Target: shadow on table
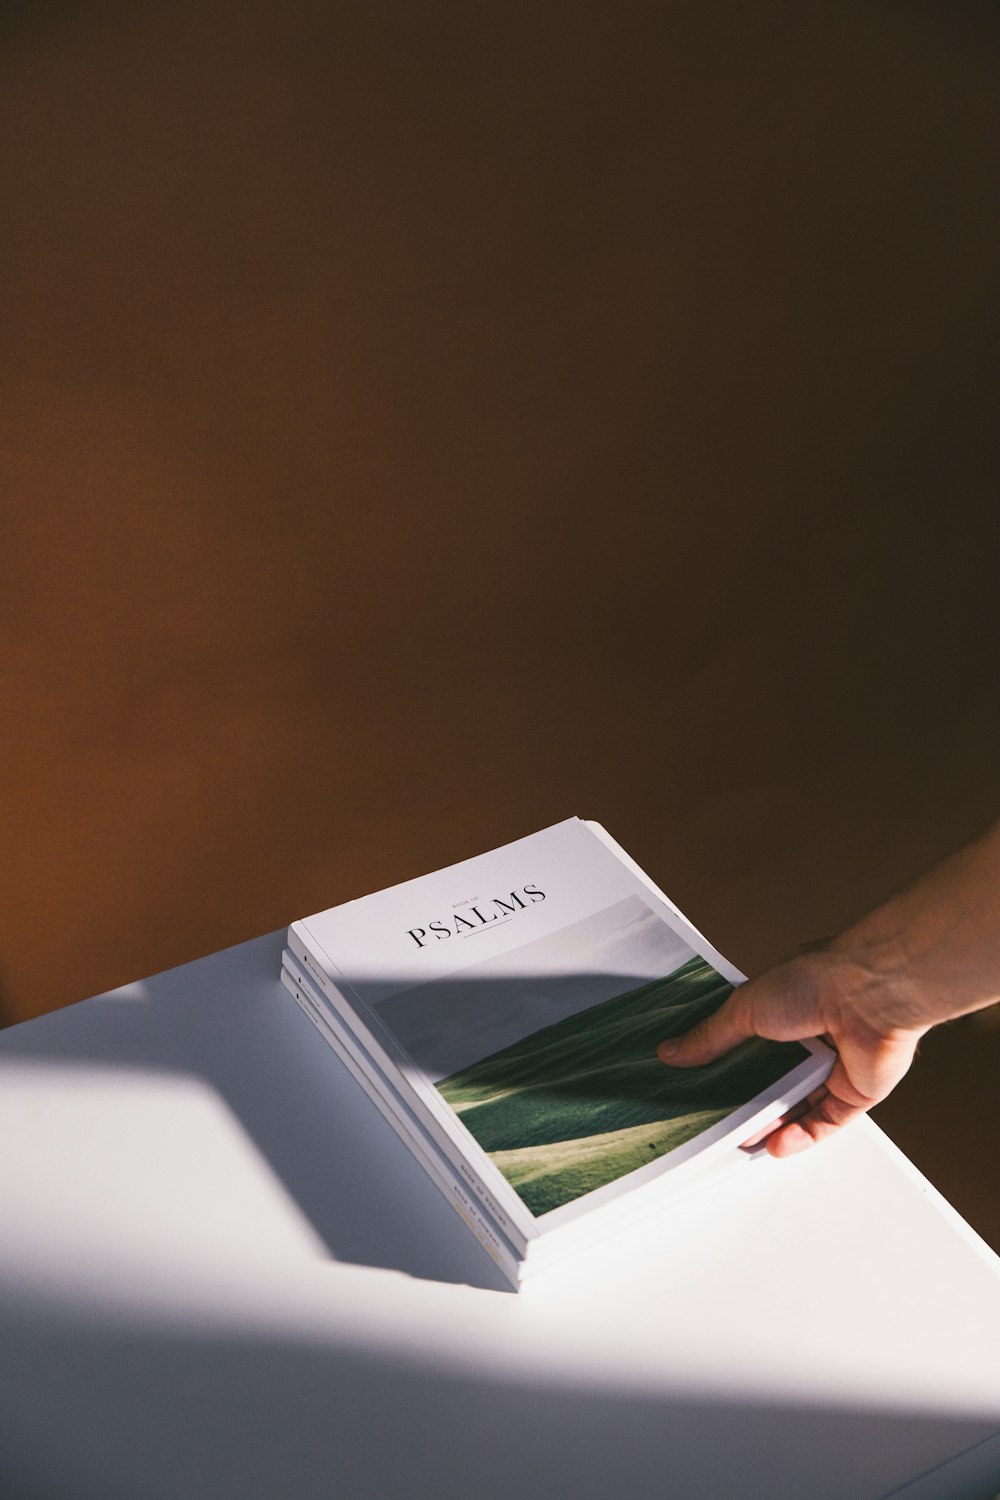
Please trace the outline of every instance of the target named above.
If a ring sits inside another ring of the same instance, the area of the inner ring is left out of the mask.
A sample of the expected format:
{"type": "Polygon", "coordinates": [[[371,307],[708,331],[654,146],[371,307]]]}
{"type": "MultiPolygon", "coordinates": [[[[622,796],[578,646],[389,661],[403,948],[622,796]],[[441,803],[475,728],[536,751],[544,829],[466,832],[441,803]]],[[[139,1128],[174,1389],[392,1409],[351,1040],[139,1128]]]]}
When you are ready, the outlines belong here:
{"type": "Polygon", "coordinates": [[[282,936],[271,935],[63,1010],[2,1034],[3,1059],[138,1070],[159,1074],[188,1075],[207,1083],[228,1107],[337,1261],[397,1270],[424,1279],[510,1290],[495,1265],[413,1160],[412,1156],[279,983],[282,936]]]}
{"type": "Polygon", "coordinates": [[[588,1382],[535,1369],[497,1371],[489,1346],[458,1359],[396,1347],[366,1347],[329,1320],[310,1337],[231,1318],[206,1328],[203,1315],[176,1305],[141,1313],[116,1307],[110,1292],[97,1308],[35,1291],[14,1296],[0,1291],[0,1345],[5,1363],[4,1438],[0,1459],[0,1491],[13,1500],[139,1500],[203,1496],[218,1500],[300,1500],[474,1497],[540,1496],[553,1500],[604,1500],[656,1495],[666,1500],[768,1500],[778,1495],[810,1496],[810,1500],[874,1500],[903,1473],[909,1480],[889,1493],[912,1500],[988,1500],[1000,1480],[1000,1437],[988,1438],[985,1419],[763,1397],[753,1391],[711,1394],[633,1387],[595,1373],[588,1382]],[[960,1459],[929,1474],[943,1453],[963,1453],[960,1459]]]}
{"type": "MultiPolygon", "coordinates": [[[[338,1315],[338,1286],[319,1278],[315,1331],[257,1316],[252,1302],[238,1316],[186,1302],[184,1289],[145,1287],[138,1307],[112,1286],[74,1288],[72,1260],[48,1278],[30,1264],[5,1276],[0,1288],[0,1339],[4,1382],[0,1493],[15,1500],[137,1500],[203,1495],[219,1500],[329,1497],[547,1496],[549,1500],[594,1500],[655,1494],[667,1500],[746,1500],[783,1493],[828,1500],[885,1494],[872,1474],[921,1476],[946,1454],[968,1450],[961,1462],[894,1492],[911,1500],[988,1500],[1000,1482],[1000,1439],[990,1439],[987,1419],[948,1411],[873,1410],[871,1405],[806,1398],[771,1399],[752,1389],[706,1393],[601,1375],[600,1360],[590,1360],[591,1378],[553,1372],[531,1336],[531,1299],[515,1304],[516,1322],[505,1321],[508,1364],[500,1369],[485,1326],[469,1323],[469,1350],[460,1358],[393,1335],[389,1318],[367,1340],[359,1320],[338,1315]]],[[[393,1269],[421,1279],[504,1289],[499,1273],[404,1147],[279,985],[280,936],[273,935],[18,1028],[2,1038],[5,1061],[196,1077],[216,1091],[337,1261],[393,1269]]],[[[301,1292],[309,1267],[289,1274],[301,1292]]]]}
{"type": "MultiPolygon", "coordinates": [[[[273,934],[70,1008],[3,1037],[2,1058],[135,1071],[146,1074],[201,1079],[226,1106],[337,1260],[398,1270],[425,1278],[509,1290],[502,1276],[385,1121],[279,983],[281,938],[273,934]]],[[[600,1103],[602,1132],[732,1108],[794,1063],[785,1058],[733,1058],[673,1075],[655,1061],[655,1045],[668,1030],[717,1003],[729,988],[715,976],[706,994],[681,984],[648,1000],[642,975],[601,969],[578,976],[558,973],[529,981],[518,974],[477,978],[477,1012],[491,1022],[486,1047],[492,1052],[520,1038],[526,1018],[560,1024],[558,1050],[547,1040],[544,1090],[533,1087],[529,1107],[548,1124],[555,1115],[559,1140],[586,1136],[595,1103],[600,1103]],[[588,1018],[595,1005],[601,1017],[601,1052],[594,1057],[592,1022],[580,1027],[581,985],[588,1018]]],[[[434,1077],[468,1065],[468,977],[464,974],[415,991],[402,1017],[414,1032],[413,1050],[434,1077]]],[[[510,1137],[510,1120],[490,1126],[503,1142],[510,1137]]],[[[566,1163],[561,1157],[555,1169],[560,1190],[565,1191],[566,1163]]]]}

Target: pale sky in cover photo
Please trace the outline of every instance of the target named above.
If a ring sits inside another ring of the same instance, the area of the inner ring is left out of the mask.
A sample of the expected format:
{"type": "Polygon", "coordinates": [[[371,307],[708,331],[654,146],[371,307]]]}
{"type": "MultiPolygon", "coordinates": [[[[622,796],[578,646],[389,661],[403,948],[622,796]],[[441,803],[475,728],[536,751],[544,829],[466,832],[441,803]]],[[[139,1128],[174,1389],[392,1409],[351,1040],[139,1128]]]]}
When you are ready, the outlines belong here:
{"type": "Polygon", "coordinates": [[[632,896],[562,929],[496,957],[386,998],[375,1007],[380,1017],[426,1074],[436,1081],[536,1031],[651,980],[666,976],[693,956],[693,950],[637,896],[632,896]]]}

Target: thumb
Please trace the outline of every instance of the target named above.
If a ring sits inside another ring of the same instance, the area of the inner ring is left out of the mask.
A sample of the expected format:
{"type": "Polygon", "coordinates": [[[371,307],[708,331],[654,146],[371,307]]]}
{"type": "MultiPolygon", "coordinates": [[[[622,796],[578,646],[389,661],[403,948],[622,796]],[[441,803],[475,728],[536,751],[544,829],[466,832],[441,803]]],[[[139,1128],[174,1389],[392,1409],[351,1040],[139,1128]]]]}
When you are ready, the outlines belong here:
{"type": "Polygon", "coordinates": [[[751,1024],[749,1008],[743,1003],[739,987],[730,996],[720,1008],[697,1024],[683,1036],[666,1039],[657,1047],[657,1055],[661,1061],[673,1067],[692,1067],[709,1063],[755,1033],[751,1024]]]}

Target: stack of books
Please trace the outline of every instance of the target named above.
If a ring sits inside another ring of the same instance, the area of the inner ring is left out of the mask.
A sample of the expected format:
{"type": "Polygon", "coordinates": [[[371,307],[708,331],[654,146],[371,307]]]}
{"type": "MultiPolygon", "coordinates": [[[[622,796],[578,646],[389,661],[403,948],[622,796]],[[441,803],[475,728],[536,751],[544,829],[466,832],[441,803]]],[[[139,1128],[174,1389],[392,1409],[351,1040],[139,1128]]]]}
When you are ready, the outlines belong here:
{"type": "Polygon", "coordinates": [[[292,923],[283,957],[282,982],[513,1284],[631,1223],[740,1158],[739,1144],[779,1117],[824,1080],[833,1059],[821,1041],[779,1043],[753,1038],[703,1068],[671,1070],[655,1056],[658,1042],[684,1031],[721,1004],[744,977],[715,950],[602,827],[575,817],[486,854],[292,923]]]}

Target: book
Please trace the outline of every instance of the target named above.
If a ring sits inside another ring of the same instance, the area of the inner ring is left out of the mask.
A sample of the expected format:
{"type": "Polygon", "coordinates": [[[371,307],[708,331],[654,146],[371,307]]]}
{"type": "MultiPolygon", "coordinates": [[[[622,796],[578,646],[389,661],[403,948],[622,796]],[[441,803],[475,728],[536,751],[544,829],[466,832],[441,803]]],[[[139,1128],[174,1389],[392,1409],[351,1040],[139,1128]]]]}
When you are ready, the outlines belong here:
{"type": "Polygon", "coordinates": [[[600,825],[574,818],[483,855],[297,921],[289,929],[281,979],[513,1284],[722,1175],[742,1157],[738,1144],[786,1112],[827,1077],[834,1055],[820,1040],[778,1043],[753,1038],[702,1069],[672,1070],[656,1058],[657,1042],[684,1031],[720,1005],[744,976],[714,948],[600,825]]]}

